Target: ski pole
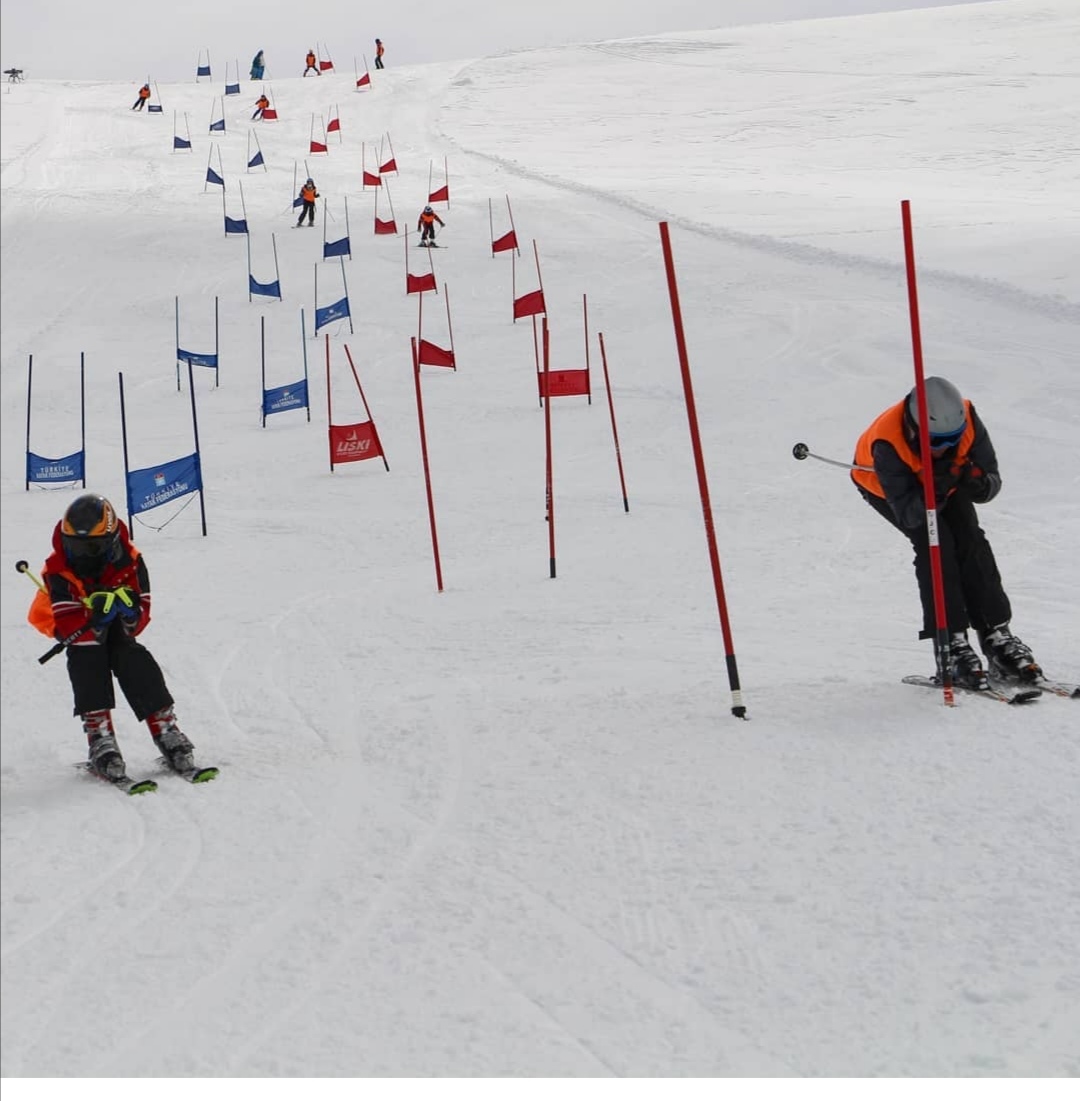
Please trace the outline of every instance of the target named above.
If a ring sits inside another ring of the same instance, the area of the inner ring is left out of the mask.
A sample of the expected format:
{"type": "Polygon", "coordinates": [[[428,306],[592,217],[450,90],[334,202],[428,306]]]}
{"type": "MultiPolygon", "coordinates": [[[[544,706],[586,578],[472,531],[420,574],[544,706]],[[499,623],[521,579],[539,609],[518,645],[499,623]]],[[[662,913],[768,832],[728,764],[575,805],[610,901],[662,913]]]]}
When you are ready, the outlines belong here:
{"type": "Polygon", "coordinates": [[[60,653],[68,646],[88,631],[93,630],[93,624],[89,621],[87,624],[56,642],[52,647],[37,659],[40,664],[44,664],[60,653]]]}
{"type": "MultiPolygon", "coordinates": [[[[89,622],[82,627],[59,640],[44,654],[37,659],[40,664],[44,664],[60,653],[70,644],[92,628],[93,623],[89,622]]],[[[17,571],[29,577],[42,592],[47,594],[48,592],[42,580],[35,575],[25,560],[20,560],[14,565],[17,571]]]]}
{"type": "Polygon", "coordinates": [[[20,560],[15,563],[15,567],[17,571],[28,576],[41,591],[47,593],[47,590],[42,580],[36,576],[32,570],[30,570],[27,560],[20,560]]]}
{"type": "Polygon", "coordinates": [[[827,464],[850,470],[855,470],[872,473],[875,469],[871,466],[867,466],[826,458],[810,451],[807,444],[801,442],[794,445],[792,453],[795,459],[803,460],[809,457],[827,464]]]}

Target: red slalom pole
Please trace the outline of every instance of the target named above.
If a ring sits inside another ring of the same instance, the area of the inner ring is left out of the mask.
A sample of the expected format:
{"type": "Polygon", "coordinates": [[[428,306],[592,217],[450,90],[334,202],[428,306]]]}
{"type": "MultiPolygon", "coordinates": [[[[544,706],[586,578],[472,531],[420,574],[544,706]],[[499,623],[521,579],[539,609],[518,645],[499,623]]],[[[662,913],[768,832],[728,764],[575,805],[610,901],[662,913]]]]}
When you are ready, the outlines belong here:
{"type": "Polygon", "coordinates": [[[598,336],[611,424],[619,478],[625,512],[630,512],[618,435],[605,346],[602,331],[598,336]]]}
{"type": "Polygon", "coordinates": [[[699,431],[688,357],[669,234],[668,223],[660,222],[659,227],[671,304],[676,343],[682,377],[690,433],[697,475],[710,561],[725,650],[727,671],[732,697],[732,715],[747,720],[746,709],[743,704],[715,534],[705,466],[699,431]]]}
{"type": "Polygon", "coordinates": [[[903,199],[901,207],[916,393],[919,413],[919,427],[920,453],[923,458],[922,477],[925,499],[935,614],[936,637],[944,700],[947,707],[955,704],[951,669],[951,652],[944,592],[933,469],[933,460],[930,446],[929,417],[924,378],[924,369],[920,330],[910,202],[903,199]]]}
{"type": "Polygon", "coordinates": [[[549,536],[549,575],[552,579],[556,578],[556,556],[553,477],[551,404],[549,360],[549,351],[550,345],[547,318],[545,313],[542,322],[544,395],[543,401],[545,428],[545,478],[546,514],[549,536]]]}
{"type": "Polygon", "coordinates": [[[420,440],[433,554],[437,586],[437,591],[441,593],[444,591],[433,497],[423,409],[421,379],[417,338],[411,338],[413,368],[420,440]]]}

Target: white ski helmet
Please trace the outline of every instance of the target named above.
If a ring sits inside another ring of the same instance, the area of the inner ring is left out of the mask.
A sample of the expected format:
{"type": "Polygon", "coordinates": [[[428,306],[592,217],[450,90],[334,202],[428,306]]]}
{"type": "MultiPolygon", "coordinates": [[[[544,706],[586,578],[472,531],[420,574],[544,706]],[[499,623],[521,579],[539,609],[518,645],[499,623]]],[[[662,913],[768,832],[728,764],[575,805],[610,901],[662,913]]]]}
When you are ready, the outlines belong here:
{"type": "MultiPolygon", "coordinates": [[[[931,443],[940,446],[958,442],[967,424],[967,415],[963,397],[958,389],[946,379],[938,377],[925,378],[926,399],[929,418],[929,430],[931,443]]],[[[917,391],[914,387],[910,392],[907,401],[907,411],[916,430],[919,425],[919,415],[917,391]]]]}

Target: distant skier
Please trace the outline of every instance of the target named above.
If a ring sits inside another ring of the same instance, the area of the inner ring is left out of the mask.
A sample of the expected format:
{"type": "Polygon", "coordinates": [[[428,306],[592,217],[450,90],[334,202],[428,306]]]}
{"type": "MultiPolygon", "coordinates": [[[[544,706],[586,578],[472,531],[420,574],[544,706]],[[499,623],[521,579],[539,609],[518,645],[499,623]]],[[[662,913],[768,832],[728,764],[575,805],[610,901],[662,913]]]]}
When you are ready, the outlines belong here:
{"type": "Polygon", "coordinates": [[[303,74],[304,78],[308,75],[308,71],[314,71],[316,75],[322,75],[317,63],[317,57],[314,51],[309,50],[306,56],[306,67],[303,74]]]}
{"type": "Polygon", "coordinates": [[[303,223],[307,216],[309,226],[314,224],[316,205],[316,200],[319,195],[313,180],[309,177],[302,186],[299,196],[303,204],[296,226],[300,227],[303,223]]]}
{"type": "Polygon", "coordinates": [[[137,98],[135,102],[132,106],[132,110],[142,110],[150,97],[151,91],[149,84],[144,84],[139,90],[137,98]]]}
{"type": "Polygon", "coordinates": [[[150,622],[151,591],[146,563],[130,540],[128,530],[105,497],[90,493],[75,498],[52,534],[52,552],[41,571],[44,590],[39,592],[30,610],[29,621],[41,632],[59,640],[84,631],[66,646],[67,668],[74,695],[74,713],[81,717],[88,744],[89,767],[107,779],[122,779],[127,769],[116,740],[111,713],[115,706],[114,676],[138,720],[146,721],[156,748],[178,772],[193,767],[193,744],[178,728],[172,697],[156,659],[136,638],[150,622]]]}
{"type": "Polygon", "coordinates": [[[264,59],[264,51],[260,49],[253,60],[250,72],[250,79],[255,80],[262,80],[264,75],[265,68],[264,59]]]}
{"type": "Polygon", "coordinates": [[[384,69],[383,57],[385,51],[381,39],[377,38],[375,40],[375,68],[380,70],[384,69]]]}
{"type": "MultiPolygon", "coordinates": [[[[989,434],[971,402],[963,398],[955,385],[939,377],[925,379],[939,542],[953,680],[956,685],[978,689],[987,687],[987,675],[967,636],[967,628],[974,627],[992,673],[1012,680],[1037,681],[1042,674],[1030,648],[1010,632],[1011,609],[989,541],[978,523],[975,505],[990,502],[1002,487],[996,455],[989,434]]],[[[861,495],[876,511],[911,540],[915,554],[914,563],[923,612],[921,638],[936,637],[936,617],[923,483],[925,463],[920,454],[917,393],[913,388],[907,397],[878,416],[857,442],[852,477],[861,495]]]]}
{"type": "Polygon", "coordinates": [[[441,218],[436,214],[431,206],[427,204],[419,216],[417,228],[421,234],[420,245],[424,247],[430,247],[435,245],[435,225],[437,221],[440,227],[445,225],[441,218]]]}
{"type": "Polygon", "coordinates": [[[252,116],[252,120],[263,117],[263,113],[270,105],[268,98],[264,92],[255,103],[255,110],[252,116]]]}

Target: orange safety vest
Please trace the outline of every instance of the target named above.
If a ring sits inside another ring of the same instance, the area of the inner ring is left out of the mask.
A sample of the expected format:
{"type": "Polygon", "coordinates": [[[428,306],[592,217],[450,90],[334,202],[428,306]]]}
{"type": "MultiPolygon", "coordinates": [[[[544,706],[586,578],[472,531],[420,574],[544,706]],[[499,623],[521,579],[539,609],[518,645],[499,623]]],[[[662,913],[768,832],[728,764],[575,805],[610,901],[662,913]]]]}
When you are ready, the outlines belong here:
{"type": "MultiPolygon", "coordinates": [[[[904,415],[907,397],[899,403],[880,414],[861,436],[856,444],[854,462],[857,467],[872,468],[868,470],[853,469],[852,478],[857,484],[876,497],[885,498],[885,494],[877,474],[873,470],[873,446],[879,440],[884,440],[891,444],[900,458],[915,474],[922,484],[923,460],[909,442],[904,431],[904,415]]],[[[975,430],[971,413],[971,402],[964,398],[966,422],[952,465],[957,470],[966,464],[967,458],[975,438],[975,430]]]]}
{"type": "Polygon", "coordinates": [[[260,108],[264,109],[269,106],[269,100],[265,96],[261,96],[258,101],[256,105],[260,108]]]}
{"type": "Polygon", "coordinates": [[[308,67],[314,67],[316,60],[316,55],[313,53],[308,53],[306,59],[306,63],[308,67]]]}
{"type": "Polygon", "coordinates": [[[301,191],[301,197],[304,202],[314,202],[317,197],[317,191],[315,187],[310,185],[305,184],[301,191]]]}
{"type": "Polygon", "coordinates": [[[430,214],[421,212],[420,219],[425,225],[432,225],[436,219],[436,215],[433,213],[430,214]]]}
{"type": "Polygon", "coordinates": [[[148,86],[145,85],[140,89],[139,94],[140,98],[145,99],[149,99],[151,92],[148,86]]]}
{"type": "Polygon", "coordinates": [[[376,54],[378,57],[382,57],[384,53],[384,46],[380,43],[379,43],[376,50],[376,54]]]}

